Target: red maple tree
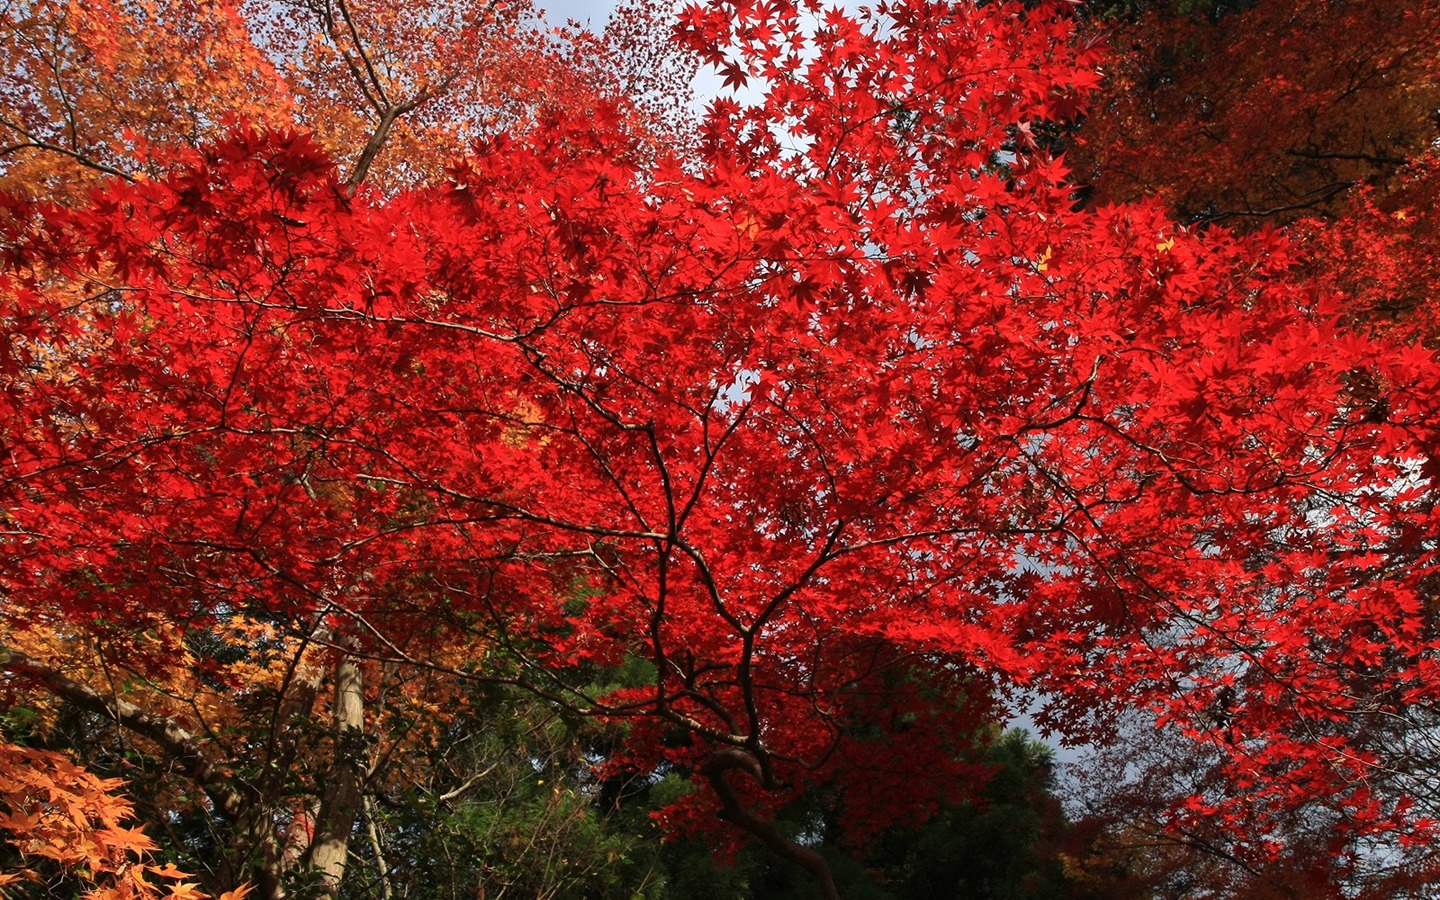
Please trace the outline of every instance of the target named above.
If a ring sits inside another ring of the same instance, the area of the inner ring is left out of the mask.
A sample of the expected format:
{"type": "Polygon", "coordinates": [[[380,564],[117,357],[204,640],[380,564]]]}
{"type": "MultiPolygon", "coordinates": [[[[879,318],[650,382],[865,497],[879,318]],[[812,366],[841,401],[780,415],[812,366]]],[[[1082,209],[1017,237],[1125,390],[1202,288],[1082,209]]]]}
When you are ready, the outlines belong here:
{"type": "Polygon", "coordinates": [[[472,633],[518,664],[454,666],[467,677],[513,680],[577,710],[634,722],[618,764],[689,770],[704,790],[667,816],[676,829],[724,818],[810,871],[835,896],[822,856],[773,827],[767,814],[814,783],[837,783],[853,834],[924,811],[966,785],[954,749],[973,737],[991,699],[1044,691],[1050,723],[1078,736],[1103,728],[1107,709],[1143,707],[1221,755],[1214,788],[1177,800],[1174,813],[1217,821],[1262,856],[1276,815],[1323,792],[1350,811],[1345,828],[1425,840],[1433,826],[1369,787],[1375,757],[1351,741],[1348,723],[1396,705],[1434,703],[1437,639],[1425,584],[1435,564],[1432,480],[1440,374],[1430,353],[1345,333],[1334,296],[1296,277],[1284,238],[1185,232],[1150,205],[1075,211],[1060,161],[1014,149],[1027,127],[1077,114],[1097,75],[1059,7],[902,2],[859,17],[831,9],[808,31],[795,4],[739,1],[687,10],[680,34],[734,81],[763,80],[762,102],[715,101],[693,156],[660,155],[618,110],[552,111],[534,128],[479,144],[443,181],[393,196],[348,191],[329,158],[303,135],[250,131],[174,160],[165,179],[108,185],[83,209],[9,201],[0,300],[5,594],[113,636],[249,611],[288,621],[337,656],[418,664],[437,633],[472,633]],[[577,663],[611,664],[648,660],[645,682],[597,697],[569,676],[577,663]]]}

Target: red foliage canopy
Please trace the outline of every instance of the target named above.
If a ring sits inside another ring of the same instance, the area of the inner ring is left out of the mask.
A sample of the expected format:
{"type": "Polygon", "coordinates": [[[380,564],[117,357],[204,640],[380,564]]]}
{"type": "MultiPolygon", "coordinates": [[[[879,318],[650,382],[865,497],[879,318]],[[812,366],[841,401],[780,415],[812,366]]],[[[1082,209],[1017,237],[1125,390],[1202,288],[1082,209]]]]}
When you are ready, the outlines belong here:
{"type": "Polygon", "coordinates": [[[1311,214],[1336,212],[1346,191],[1357,184],[1383,181],[1435,140],[1435,110],[1440,98],[1440,70],[1434,49],[1440,37],[1440,8],[1427,0],[1247,0],[1236,3],[1158,1],[1134,21],[1106,27],[1113,56],[1107,63],[1107,79],[1080,136],[1076,170],[1099,199],[1111,203],[1158,196],[1184,216],[1243,229],[1311,214]],[[1239,8],[1215,17],[1180,12],[1198,7],[1239,8]]]}
{"type": "Polygon", "coordinates": [[[242,607],[325,627],[349,650],[404,660],[439,629],[470,629],[506,646],[520,669],[475,659],[472,674],[516,679],[584,710],[636,720],[627,753],[638,767],[669,760],[706,776],[723,815],[768,840],[754,812],[822,779],[839,778],[856,821],[876,823],[922,809],[956,781],[949,761],[994,692],[1041,690],[1054,701],[1049,722],[1083,735],[1112,706],[1148,707],[1224,753],[1230,790],[1189,798],[1187,810],[1262,830],[1266,814],[1322,793],[1349,805],[1355,827],[1416,827],[1366,788],[1372,759],[1349,743],[1349,723],[1402,703],[1434,704],[1437,632],[1421,586],[1436,562],[1432,505],[1440,372],[1430,354],[1344,334],[1326,296],[1292,279],[1281,239],[1186,233],[1149,206],[1073,211],[1058,161],[1008,151],[1017,128],[1074,114],[1096,77],[1057,10],[902,2],[866,20],[831,11],[808,39],[793,4],[718,3],[686,13],[684,35],[715,61],[768,84],[761,104],[714,103],[698,158],[651,160],[615,117],[553,118],[522,136],[481,146],[442,183],[395,197],[347,196],[330,162],[302,136],[245,133],[178,164],[164,181],[109,185],[83,210],[11,203],[0,315],[0,439],[5,449],[0,589],[89,627],[205,620],[242,607]],[[632,655],[651,661],[650,681],[606,697],[588,696],[566,675],[577,662],[616,663],[632,655]]]}

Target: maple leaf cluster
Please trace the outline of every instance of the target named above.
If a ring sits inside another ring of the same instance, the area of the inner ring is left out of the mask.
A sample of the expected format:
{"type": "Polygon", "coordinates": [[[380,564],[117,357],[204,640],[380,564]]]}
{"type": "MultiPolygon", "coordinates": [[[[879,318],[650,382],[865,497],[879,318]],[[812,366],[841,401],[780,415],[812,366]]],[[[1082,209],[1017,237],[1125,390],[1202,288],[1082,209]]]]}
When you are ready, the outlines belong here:
{"type": "Polygon", "coordinates": [[[1343,208],[1350,187],[1387,179],[1411,158],[1424,153],[1435,137],[1434,112],[1439,97],[1434,46],[1440,38],[1440,11],[1422,0],[1359,3],[1355,0],[1171,3],[1145,0],[1134,17],[1097,17],[1090,30],[1113,47],[1103,87],[1074,149],[1077,178],[1100,199],[1113,202],[1159,197],[1185,219],[1248,228],[1259,222],[1287,221],[1317,212],[1334,214],[1343,208]],[[1183,10],[1211,6],[1210,17],[1183,10]]]}

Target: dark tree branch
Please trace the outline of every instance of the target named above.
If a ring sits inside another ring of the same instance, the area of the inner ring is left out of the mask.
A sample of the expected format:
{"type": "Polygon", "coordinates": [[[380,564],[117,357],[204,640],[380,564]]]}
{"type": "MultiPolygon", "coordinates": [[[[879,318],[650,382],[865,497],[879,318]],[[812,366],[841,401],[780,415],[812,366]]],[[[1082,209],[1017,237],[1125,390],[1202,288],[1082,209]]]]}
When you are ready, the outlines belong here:
{"type": "Polygon", "coordinates": [[[0,658],[5,668],[37,682],[74,706],[107,717],[119,725],[152,741],[179,763],[193,780],[204,788],[206,792],[228,816],[238,818],[247,806],[245,799],[230,783],[219,767],[209,760],[197,738],[168,717],[149,712],[119,697],[107,697],[94,689],[62,674],[21,652],[7,647],[0,647],[0,658]]]}
{"type": "Polygon", "coordinates": [[[722,806],[719,817],[735,825],[755,837],[779,856],[801,867],[814,878],[825,900],[841,900],[838,890],[827,862],[819,852],[789,839],[771,823],[759,818],[743,806],[726,777],[728,771],[738,769],[748,773],[763,786],[766,782],[759,760],[750,752],[736,748],[724,748],[713,753],[699,769],[716,793],[722,806]]]}

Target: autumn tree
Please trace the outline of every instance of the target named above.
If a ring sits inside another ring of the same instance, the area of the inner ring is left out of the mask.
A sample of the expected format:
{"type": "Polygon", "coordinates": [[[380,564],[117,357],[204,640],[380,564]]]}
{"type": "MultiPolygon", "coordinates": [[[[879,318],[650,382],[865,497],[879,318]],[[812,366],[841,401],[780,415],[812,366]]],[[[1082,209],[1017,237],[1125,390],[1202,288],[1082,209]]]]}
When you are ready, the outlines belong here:
{"type": "Polygon", "coordinates": [[[1079,184],[1093,203],[1157,196],[1185,220],[1246,229],[1302,221],[1294,232],[1314,258],[1307,272],[1346,298],[1356,327],[1386,329],[1397,339],[1434,341],[1436,332],[1427,265],[1434,235],[1432,194],[1440,83],[1435,63],[1440,42],[1440,15],[1429,3],[1292,3],[1287,0],[1095,0],[1087,5],[1090,40],[1105,41],[1109,49],[1108,76],[1083,128],[1068,138],[1079,184]]]}
{"type": "Polygon", "coordinates": [[[669,138],[680,128],[693,64],[668,38],[668,26],[644,0],[622,5],[607,33],[596,35],[579,28],[551,28],[529,1],[469,0],[420,7],[383,0],[299,0],[248,4],[227,0],[78,3],[26,0],[7,5],[0,17],[0,172],[6,189],[48,199],[81,196],[98,175],[129,177],[162,173],[171,150],[216,139],[240,121],[256,127],[304,127],[337,157],[352,185],[366,179],[390,189],[434,178],[473,139],[532,121],[538,109],[584,103],[598,92],[630,98],[627,108],[642,127],[669,138]]]}
{"type": "MultiPolygon", "coordinates": [[[[1336,826],[1350,815],[1347,806],[1318,795],[1294,806],[1276,823],[1277,847],[1269,854],[1230,841],[1220,820],[1193,812],[1176,817],[1172,809],[1176,795],[1213,795],[1223,790],[1222,755],[1195,745],[1173,729],[1156,729],[1144,714],[1130,713],[1122,718],[1110,739],[1074,767],[1063,791],[1076,821],[1065,840],[1066,871],[1079,883],[1116,898],[1166,896],[1288,898],[1385,898],[1423,896],[1440,875],[1440,863],[1429,846],[1383,834],[1351,835],[1336,826]]],[[[1399,795],[1406,792],[1430,814],[1434,808],[1422,763],[1387,755],[1371,786],[1377,794],[1399,795]]],[[[1410,740],[1410,749],[1423,757],[1423,742],[1410,740]]],[[[1374,741],[1368,749],[1379,750],[1384,746],[1374,741]]]]}
{"type": "Polygon", "coordinates": [[[263,124],[280,124],[288,115],[278,70],[251,42],[244,22],[231,4],[189,0],[151,4],[101,3],[77,4],[38,0],[7,5],[0,17],[0,51],[6,63],[0,78],[0,155],[6,189],[44,198],[79,195],[101,175],[126,175],[145,170],[149,148],[195,143],[216,132],[221,121],[237,111],[263,124]]]}
{"type": "MultiPolygon", "coordinates": [[[[51,891],[67,890],[88,900],[205,900],[206,896],[174,864],[161,864],[150,858],[156,844],[131,822],[135,818],[132,803],[116,792],[122,787],[118,780],[98,778],[60,754],[31,749],[0,740],[0,829],[7,837],[0,870],[0,889],[11,892],[19,885],[45,882],[51,891]]],[[[247,891],[239,890],[224,895],[218,900],[241,900],[247,891]]]]}
{"type": "MultiPolygon", "coordinates": [[[[339,161],[350,191],[366,180],[384,190],[433,177],[477,135],[528,127],[543,110],[604,95],[625,96],[626,115],[655,139],[680,125],[687,57],[665,38],[668,30],[643,3],[622,7],[609,34],[549,28],[528,4],[452,4],[430,10],[343,0],[338,3],[240,5],[222,2],[90,5],[23,3],[5,7],[2,54],[7,63],[0,89],[5,144],[0,151],[5,187],[28,198],[77,203],[100,178],[163,178],[178,149],[217,139],[237,123],[310,128],[339,161]]],[[[413,727],[420,720],[444,731],[438,706],[464,696],[451,685],[352,661],[317,645],[329,634],[317,625],[220,605],[218,616],[167,622],[161,617],[74,629],[47,609],[7,595],[6,645],[11,708],[39,710],[30,741],[61,746],[128,778],[144,793],[142,811],[219,891],[252,879],[270,896],[317,871],[333,890],[351,852],[349,823],[367,820],[390,775],[426,747],[427,730],[413,727]],[[356,765],[363,769],[367,791],[357,793],[356,765]]],[[[428,660],[485,654],[486,648],[435,640],[425,650],[428,660]]],[[[104,321],[90,320],[81,330],[97,350],[109,342],[104,321]]],[[[59,357],[38,377],[63,383],[75,375],[59,357]]],[[[84,290],[57,272],[47,272],[51,291],[84,290]]]]}
{"type": "MultiPolygon", "coordinates": [[[[1290,224],[1304,276],[1337,298],[1349,329],[1434,348],[1437,334],[1433,293],[1436,75],[1440,31],[1433,4],[1238,2],[1091,3],[1091,34],[1109,39],[1109,79],[1078,136],[1072,157],[1100,203],[1154,194],[1201,228],[1218,221],[1241,230],[1290,224]]],[[[1309,897],[1326,891],[1387,897],[1435,879],[1435,859],[1423,843],[1372,839],[1335,845],[1329,823],[1347,814],[1318,800],[1292,815],[1279,859],[1236,858],[1203,819],[1192,819],[1183,831],[1158,825],[1180,772],[1211,778],[1219,755],[1186,753],[1172,741],[1160,758],[1150,758],[1154,736],[1140,728],[1107,752],[1151,761],[1154,769],[1128,785],[1091,779],[1092,797],[1104,797],[1105,818],[1125,825],[1142,846],[1160,847],[1147,862],[1152,877],[1190,879],[1223,893],[1298,892],[1309,897]]],[[[1433,703],[1391,708],[1385,698],[1384,657],[1345,676],[1356,711],[1341,728],[1378,763],[1370,787],[1377,795],[1414,803],[1417,817],[1440,816],[1431,786],[1436,768],[1433,703]]],[[[1402,571],[1422,560],[1429,545],[1421,531],[1411,531],[1378,550],[1376,574],[1402,571]]],[[[1390,387],[1363,366],[1348,376],[1356,406],[1384,416],[1390,387]]],[[[1422,579],[1420,593],[1427,630],[1434,627],[1433,587],[1422,579]]]]}
{"type": "Polygon", "coordinates": [[[977,793],[986,776],[962,751],[1004,703],[1034,690],[1051,699],[1043,720],[1080,738],[1104,729],[1108,712],[1136,707],[1215,755],[1213,783],[1168,799],[1166,818],[1202,817],[1247,854],[1281,854],[1285,817],[1320,795],[1346,812],[1334,833],[1426,842],[1436,828],[1405,799],[1371,789],[1384,760],[1349,727],[1357,718],[1434,705],[1437,641],[1427,591],[1436,561],[1432,499],[1440,372],[1429,352],[1347,332],[1340,298],[1297,271],[1284,236],[1186,232],[1152,204],[1075,210],[1065,165],[1016,137],[1079,115],[1098,59],[1060,7],[904,2],[858,16],[829,9],[809,31],[794,5],[717,2],[685,11],[677,34],[736,85],[758,78],[767,90],[755,104],[716,100],[688,151],[658,144],[621,102],[546,109],[409,191],[370,190],[316,140],[289,131],[242,130],[198,150],[168,149],[162,178],[109,182],[84,205],[7,200],[0,367],[6,464],[1,588],[12,604],[134,652],[132,669],[157,682],[185,634],[230,620],[275,626],[285,673],[272,705],[331,697],[321,733],[290,732],[327,748],[311,790],[260,796],[228,778],[258,754],[244,741],[196,743],[185,709],[139,713],[17,649],[10,672],[170,748],[186,777],[252,841],[271,897],[293,847],[333,894],[368,790],[366,686],[403,671],[514,685],[576,714],[626,726],[610,771],[684,773],[696,789],[657,818],[671,832],[743,834],[806,871],[827,898],[839,893],[824,854],[776,827],[775,813],[817,785],[833,792],[835,821],[858,840],[977,793]],[[585,673],[633,665],[641,675],[603,690],[585,673]]]}
{"type": "Polygon", "coordinates": [[[1158,196],[1187,221],[1222,222],[1241,229],[1341,209],[1346,191],[1358,185],[1382,183],[1435,140],[1440,91],[1435,48],[1440,45],[1440,11],[1424,0],[1384,2],[1261,0],[1166,0],[1119,3],[1092,2],[1092,40],[1105,40],[1110,48],[1106,80],[1072,153],[1079,182],[1093,191],[1096,202],[1122,202],[1158,196]]]}
{"type": "Polygon", "coordinates": [[[1440,17],[1431,3],[1292,3],[1287,0],[1095,0],[1086,4],[1089,38],[1108,45],[1107,79],[1082,128],[1067,137],[1079,185],[1093,203],[1157,196],[1186,221],[1248,229],[1297,222],[1293,232],[1313,258],[1307,272],[1346,299],[1355,327],[1383,329],[1399,340],[1436,341],[1429,265],[1434,243],[1433,196],[1440,78],[1436,70],[1440,17]]]}

